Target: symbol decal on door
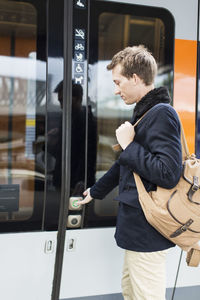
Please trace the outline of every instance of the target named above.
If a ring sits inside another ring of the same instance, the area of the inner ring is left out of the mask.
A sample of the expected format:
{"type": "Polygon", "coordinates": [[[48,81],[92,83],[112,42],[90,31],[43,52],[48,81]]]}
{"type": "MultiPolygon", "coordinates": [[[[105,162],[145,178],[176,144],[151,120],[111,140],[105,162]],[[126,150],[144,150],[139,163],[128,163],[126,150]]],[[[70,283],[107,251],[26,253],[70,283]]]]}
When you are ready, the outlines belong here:
{"type": "Polygon", "coordinates": [[[75,50],[84,51],[85,49],[85,43],[84,42],[75,40],[75,50]]]}
{"type": "Polygon", "coordinates": [[[75,61],[79,62],[83,62],[84,60],[84,53],[79,52],[75,52],[75,61]]]}
{"type": "Polygon", "coordinates": [[[75,37],[80,39],[85,40],[85,30],[83,29],[75,29],[75,37]]]}
{"type": "Polygon", "coordinates": [[[76,0],[76,7],[84,9],[85,7],[86,9],[86,0],[76,0]]]}
{"type": "Polygon", "coordinates": [[[84,64],[82,63],[75,63],[75,73],[84,73],[84,64]]]}
{"type": "Polygon", "coordinates": [[[75,78],[75,84],[78,84],[83,85],[84,83],[84,77],[81,75],[75,75],[74,80],[75,78]]]}

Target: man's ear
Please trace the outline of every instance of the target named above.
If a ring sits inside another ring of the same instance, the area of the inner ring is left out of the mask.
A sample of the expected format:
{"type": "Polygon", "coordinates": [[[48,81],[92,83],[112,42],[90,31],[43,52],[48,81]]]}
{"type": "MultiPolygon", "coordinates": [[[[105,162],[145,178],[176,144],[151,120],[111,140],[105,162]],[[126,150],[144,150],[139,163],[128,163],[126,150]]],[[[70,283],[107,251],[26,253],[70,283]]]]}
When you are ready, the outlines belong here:
{"type": "Polygon", "coordinates": [[[137,74],[134,73],[132,76],[133,84],[136,85],[137,85],[139,77],[138,78],[137,74]]]}
{"type": "Polygon", "coordinates": [[[140,77],[136,74],[135,73],[132,75],[132,79],[135,86],[136,85],[141,82],[141,81],[140,77]]]}

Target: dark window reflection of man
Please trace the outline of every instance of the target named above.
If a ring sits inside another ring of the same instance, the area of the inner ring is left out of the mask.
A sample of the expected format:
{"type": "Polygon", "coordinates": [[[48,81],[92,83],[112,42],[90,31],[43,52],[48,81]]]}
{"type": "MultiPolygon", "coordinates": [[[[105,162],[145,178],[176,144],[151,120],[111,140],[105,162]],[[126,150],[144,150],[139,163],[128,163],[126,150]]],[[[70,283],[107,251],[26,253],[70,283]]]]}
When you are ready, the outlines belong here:
{"type": "MultiPolygon", "coordinates": [[[[70,194],[74,196],[82,195],[83,190],[84,192],[85,170],[85,152],[86,130],[86,107],[82,105],[83,90],[81,85],[72,83],[72,108],[71,151],[71,170],[70,187],[71,189],[70,194]]],[[[95,181],[96,157],[96,122],[91,110],[91,105],[88,108],[88,144],[87,167],[87,186],[91,186],[95,181]]],[[[53,182],[56,188],[60,188],[61,184],[62,153],[62,122],[61,120],[59,131],[55,134],[57,135],[55,147],[55,153],[53,154],[56,159],[55,168],[53,174],[53,182]]],[[[63,109],[63,82],[61,81],[56,87],[54,92],[58,94],[58,100],[60,104],[61,109],[63,109]]]]}

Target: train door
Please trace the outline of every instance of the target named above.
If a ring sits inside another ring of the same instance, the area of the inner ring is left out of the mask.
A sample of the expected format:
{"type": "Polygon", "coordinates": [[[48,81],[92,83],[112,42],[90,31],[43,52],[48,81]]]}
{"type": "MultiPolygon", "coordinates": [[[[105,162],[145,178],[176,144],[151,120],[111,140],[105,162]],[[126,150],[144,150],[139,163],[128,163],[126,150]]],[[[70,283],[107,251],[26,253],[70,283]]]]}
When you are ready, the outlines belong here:
{"type": "Polygon", "coordinates": [[[16,299],[47,300],[51,298],[55,259],[61,191],[61,168],[57,169],[58,155],[62,156],[62,149],[60,139],[62,123],[62,109],[56,90],[57,85],[63,80],[63,15],[64,1],[33,0],[17,1],[0,0],[0,126],[0,250],[0,266],[1,298],[7,300],[16,299]]]}
{"type": "MultiPolygon", "coordinates": [[[[66,239],[63,248],[63,259],[62,274],[58,272],[61,279],[61,287],[57,281],[57,287],[60,291],[59,299],[121,299],[120,279],[123,261],[123,251],[116,246],[114,240],[114,229],[117,211],[117,203],[113,201],[118,189],[113,191],[102,200],[96,199],[85,207],[76,206],[76,200],[82,196],[82,191],[99,179],[110,167],[117,157],[110,146],[116,142],[114,135],[115,129],[119,124],[131,118],[133,107],[126,107],[113,93],[114,88],[112,84],[111,74],[106,71],[106,66],[116,52],[127,46],[143,44],[151,50],[158,63],[159,69],[156,81],[156,86],[167,86],[172,97],[174,106],[180,114],[188,140],[190,151],[195,152],[196,79],[197,35],[197,15],[198,1],[169,1],[165,2],[161,1],[139,0],[108,1],[98,0],[75,0],[71,4],[72,18],[72,110],[71,147],[71,178],[68,209],[66,239]],[[78,93],[82,96],[79,111],[81,106],[82,115],[75,113],[78,93]],[[80,128],[76,128],[76,115],[79,116],[80,128]],[[77,168],[75,164],[79,164],[79,172],[77,168]]],[[[182,252],[177,247],[169,252],[167,267],[167,299],[187,299],[175,292],[176,285],[179,272],[179,263],[182,259],[182,252]]],[[[198,286],[197,276],[190,280],[198,286]]]]}
{"type": "MultiPolygon", "coordinates": [[[[49,0],[32,0],[18,1],[0,0],[1,17],[0,22],[0,116],[0,233],[1,263],[0,277],[2,298],[6,300],[17,299],[23,300],[75,299],[88,299],[121,299],[120,279],[123,260],[123,251],[115,246],[114,235],[118,202],[112,201],[117,193],[117,188],[101,201],[97,199],[85,207],[79,207],[76,202],[82,195],[83,190],[90,186],[106,172],[117,157],[112,151],[111,145],[115,143],[114,132],[117,126],[131,117],[133,108],[124,106],[113,94],[111,75],[105,68],[115,52],[129,45],[144,44],[152,51],[159,64],[159,71],[156,81],[156,86],[167,85],[173,98],[173,104],[179,112],[188,138],[190,150],[194,152],[195,136],[197,28],[197,16],[198,0],[166,1],[163,8],[163,0],[137,0],[112,1],[94,0],[49,0]]],[[[176,248],[169,253],[167,275],[167,299],[184,299],[184,295],[180,296],[175,289],[176,282],[181,291],[189,286],[198,286],[198,270],[190,275],[187,268],[182,270],[185,279],[181,282],[177,263],[184,264],[180,250],[176,248]]]]}

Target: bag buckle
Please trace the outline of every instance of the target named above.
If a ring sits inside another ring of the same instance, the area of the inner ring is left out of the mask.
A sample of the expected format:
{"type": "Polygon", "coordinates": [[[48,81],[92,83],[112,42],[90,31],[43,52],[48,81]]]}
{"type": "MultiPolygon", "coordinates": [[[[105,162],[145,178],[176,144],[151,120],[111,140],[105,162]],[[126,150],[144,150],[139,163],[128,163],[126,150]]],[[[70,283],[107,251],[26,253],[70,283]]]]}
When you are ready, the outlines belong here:
{"type": "Polygon", "coordinates": [[[187,194],[188,195],[188,199],[192,202],[196,204],[200,205],[200,203],[198,202],[193,201],[192,198],[195,192],[200,188],[199,183],[199,178],[197,176],[193,176],[193,184],[190,188],[187,194]]]}
{"type": "Polygon", "coordinates": [[[198,177],[197,176],[193,176],[193,182],[192,191],[194,191],[194,192],[198,190],[199,188],[199,184],[198,177]]]}
{"type": "Polygon", "coordinates": [[[178,236],[187,230],[189,227],[194,221],[191,219],[189,219],[189,220],[174,232],[170,235],[170,238],[173,238],[178,236]]]}

